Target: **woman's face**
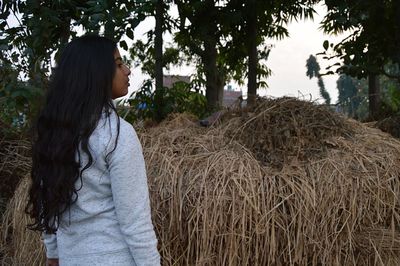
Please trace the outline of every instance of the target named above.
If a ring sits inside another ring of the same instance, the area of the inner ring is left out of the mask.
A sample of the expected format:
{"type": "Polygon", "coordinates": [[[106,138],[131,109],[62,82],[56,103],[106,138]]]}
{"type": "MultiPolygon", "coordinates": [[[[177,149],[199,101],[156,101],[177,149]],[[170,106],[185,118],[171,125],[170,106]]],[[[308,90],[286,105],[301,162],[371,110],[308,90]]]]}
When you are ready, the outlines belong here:
{"type": "Polygon", "coordinates": [[[129,69],[123,62],[118,49],[115,50],[114,56],[116,67],[115,74],[113,79],[112,90],[112,98],[115,99],[124,96],[128,93],[129,81],[130,70],[129,69]]]}

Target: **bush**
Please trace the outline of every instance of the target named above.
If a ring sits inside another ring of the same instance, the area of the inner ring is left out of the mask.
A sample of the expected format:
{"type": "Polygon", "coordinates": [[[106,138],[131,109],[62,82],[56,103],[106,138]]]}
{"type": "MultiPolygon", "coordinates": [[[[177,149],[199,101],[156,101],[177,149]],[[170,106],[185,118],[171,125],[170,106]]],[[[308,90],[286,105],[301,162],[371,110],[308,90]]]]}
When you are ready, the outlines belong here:
{"type": "Polygon", "coordinates": [[[134,92],[127,101],[129,105],[128,111],[123,116],[131,122],[139,120],[145,120],[149,119],[154,120],[162,120],[172,113],[189,113],[201,118],[207,116],[207,102],[205,96],[197,92],[191,90],[191,85],[183,82],[176,82],[172,88],[164,88],[156,90],[153,90],[152,80],[146,80],[138,91],[134,92]]]}
{"type": "MultiPolygon", "coordinates": [[[[6,63],[2,63],[0,69],[0,76],[2,77],[0,81],[0,121],[9,127],[1,129],[3,134],[22,132],[29,127],[31,121],[33,116],[38,110],[43,94],[43,89],[39,88],[32,80],[22,81],[18,76],[18,71],[6,63]]],[[[36,82],[40,84],[42,82],[36,82]]]]}

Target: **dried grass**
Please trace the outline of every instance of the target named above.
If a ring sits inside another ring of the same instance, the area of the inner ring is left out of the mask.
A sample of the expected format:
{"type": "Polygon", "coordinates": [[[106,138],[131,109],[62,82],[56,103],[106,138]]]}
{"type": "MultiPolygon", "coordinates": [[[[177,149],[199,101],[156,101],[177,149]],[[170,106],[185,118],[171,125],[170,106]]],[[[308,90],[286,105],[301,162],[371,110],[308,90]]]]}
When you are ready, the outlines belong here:
{"type": "Polygon", "coordinates": [[[393,115],[377,122],[375,125],[375,126],[383,131],[388,133],[397,138],[400,138],[400,114],[396,114],[398,115],[393,115]]]}
{"type": "MultiPolygon", "coordinates": [[[[274,99],[267,99],[259,98],[257,105],[244,113],[239,109],[233,113],[237,116],[231,119],[223,126],[225,130],[224,135],[236,141],[240,142],[251,150],[259,161],[267,165],[271,165],[277,167],[281,167],[293,158],[303,160],[310,157],[319,157],[325,145],[324,141],[331,136],[350,136],[355,129],[355,124],[346,120],[338,114],[333,112],[325,106],[316,104],[308,101],[300,101],[294,98],[286,97],[274,99]]],[[[232,117],[232,112],[227,115],[232,117]]]]}
{"type": "Polygon", "coordinates": [[[17,188],[14,196],[9,202],[5,213],[3,214],[0,235],[0,249],[5,256],[1,259],[1,265],[45,265],[45,256],[44,247],[40,240],[40,234],[27,229],[26,225],[32,221],[25,215],[24,210],[26,204],[30,179],[27,176],[22,179],[17,188]]]}
{"type": "Polygon", "coordinates": [[[0,192],[1,198],[7,200],[12,197],[19,181],[26,173],[30,171],[31,163],[28,154],[30,148],[30,144],[27,140],[16,139],[10,140],[0,139],[0,192]]]}
{"type": "MultiPolygon", "coordinates": [[[[311,103],[286,98],[260,103],[260,110],[231,113],[225,117],[220,125],[210,128],[200,128],[194,119],[186,115],[178,115],[153,128],[143,129],[139,132],[146,160],[154,221],[164,265],[400,265],[400,142],[379,130],[340,117],[311,103]]],[[[19,233],[13,235],[13,241],[36,247],[31,252],[15,245],[14,249],[38,259],[43,259],[38,237],[19,233]]],[[[26,218],[18,216],[15,206],[10,204],[8,217],[20,225],[13,224],[14,231],[24,232],[21,228],[26,225],[26,218]]],[[[25,198],[23,183],[15,195],[14,202],[21,204],[25,198]]],[[[9,222],[3,230],[12,226],[9,222]]]]}

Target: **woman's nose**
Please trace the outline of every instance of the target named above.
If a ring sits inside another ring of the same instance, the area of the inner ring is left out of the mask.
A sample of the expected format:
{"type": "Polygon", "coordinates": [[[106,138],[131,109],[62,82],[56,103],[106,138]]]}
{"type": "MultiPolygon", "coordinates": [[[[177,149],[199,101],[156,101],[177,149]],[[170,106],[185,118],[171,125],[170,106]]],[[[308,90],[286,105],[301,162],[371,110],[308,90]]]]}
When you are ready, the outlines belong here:
{"type": "Polygon", "coordinates": [[[125,65],[126,69],[126,72],[125,70],[126,74],[126,75],[130,75],[131,73],[130,68],[126,66],[125,65]]]}

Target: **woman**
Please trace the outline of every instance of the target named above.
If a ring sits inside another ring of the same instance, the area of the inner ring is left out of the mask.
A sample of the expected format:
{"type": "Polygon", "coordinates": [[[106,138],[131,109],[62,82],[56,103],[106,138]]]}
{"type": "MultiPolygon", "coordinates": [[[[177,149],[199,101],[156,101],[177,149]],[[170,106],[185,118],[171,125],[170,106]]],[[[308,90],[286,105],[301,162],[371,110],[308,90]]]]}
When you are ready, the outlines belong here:
{"type": "Polygon", "coordinates": [[[33,163],[31,175],[32,180],[26,212],[34,219],[29,228],[43,232],[43,240],[45,244],[48,265],[159,265],[160,261],[157,245],[157,241],[152,224],[148,188],[142,149],[133,127],[117,115],[112,99],[126,95],[128,91],[130,70],[124,64],[115,43],[103,37],[95,36],[85,36],[74,40],[67,45],[63,52],[50,84],[46,102],[36,124],[32,154],[33,163]]]}

